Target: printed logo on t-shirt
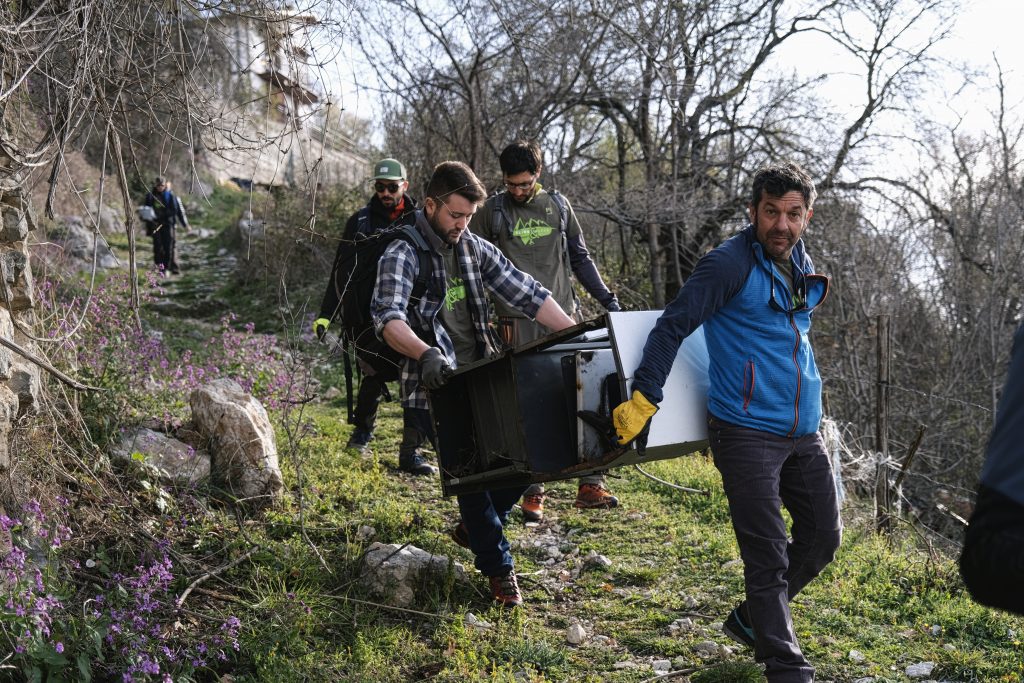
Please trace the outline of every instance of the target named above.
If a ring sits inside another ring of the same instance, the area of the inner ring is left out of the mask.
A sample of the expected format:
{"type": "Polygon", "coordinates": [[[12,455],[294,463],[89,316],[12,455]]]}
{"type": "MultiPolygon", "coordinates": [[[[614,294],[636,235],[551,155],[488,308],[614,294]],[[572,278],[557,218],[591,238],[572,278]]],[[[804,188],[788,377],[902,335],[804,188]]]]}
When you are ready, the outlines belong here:
{"type": "Polygon", "coordinates": [[[452,311],[457,303],[466,298],[466,291],[463,279],[457,276],[449,277],[444,305],[447,311],[452,311]]]}
{"type": "Polygon", "coordinates": [[[513,229],[513,237],[518,237],[527,246],[531,245],[534,241],[551,235],[555,230],[550,224],[538,219],[531,219],[525,222],[520,218],[513,229]]]}

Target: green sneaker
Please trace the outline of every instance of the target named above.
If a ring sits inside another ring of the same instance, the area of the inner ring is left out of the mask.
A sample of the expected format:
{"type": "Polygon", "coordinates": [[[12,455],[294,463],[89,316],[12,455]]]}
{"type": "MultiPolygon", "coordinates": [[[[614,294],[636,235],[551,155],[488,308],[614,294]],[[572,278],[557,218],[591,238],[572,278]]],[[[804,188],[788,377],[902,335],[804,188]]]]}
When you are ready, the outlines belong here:
{"type": "Polygon", "coordinates": [[[728,616],[722,626],[722,630],[726,635],[739,644],[748,646],[753,650],[755,642],[755,635],[753,629],[748,625],[744,621],[741,614],[741,607],[736,607],[728,616]]]}

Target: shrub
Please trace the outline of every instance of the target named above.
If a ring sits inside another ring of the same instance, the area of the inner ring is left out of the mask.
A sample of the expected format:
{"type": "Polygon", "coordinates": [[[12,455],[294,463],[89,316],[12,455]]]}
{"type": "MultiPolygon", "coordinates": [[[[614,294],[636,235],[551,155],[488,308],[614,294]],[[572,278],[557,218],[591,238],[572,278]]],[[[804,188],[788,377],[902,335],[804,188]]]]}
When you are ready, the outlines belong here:
{"type": "MultiPolygon", "coordinates": [[[[63,556],[66,541],[71,540],[71,530],[59,521],[49,519],[36,501],[27,503],[21,519],[0,515],[0,533],[11,536],[12,548],[0,561],[0,579],[5,597],[0,614],[0,651],[8,650],[12,653],[0,663],[0,668],[15,668],[32,680],[89,680],[97,674],[128,682],[138,680],[188,681],[199,670],[225,666],[239,646],[240,620],[231,615],[211,630],[201,631],[202,626],[186,627],[172,590],[175,578],[167,544],[162,543],[129,573],[114,573],[104,582],[103,591],[76,602],[65,571],[79,569],[78,561],[63,556]]],[[[105,568],[90,560],[90,570],[103,572],[105,568]]]]}
{"type": "MultiPolygon", "coordinates": [[[[296,397],[302,390],[294,381],[295,374],[288,354],[278,344],[275,336],[256,333],[252,322],[239,327],[237,317],[229,312],[221,318],[219,328],[194,349],[174,350],[159,331],[142,324],[131,307],[129,281],[125,274],[116,274],[97,285],[91,297],[70,286],[44,283],[44,307],[56,321],[51,327],[51,338],[61,339],[58,366],[62,364],[85,383],[101,389],[84,397],[82,408],[97,443],[116,435],[120,425],[152,414],[168,422],[185,416],[188,394],[203,383],[228,376],[273,409],[296,397]],[[84,313],[76,312],[84,306],[84,313]]],[[[159,290],[154,273],[148,273],[148,286],[140,294],[144,304],[151,302],[159,290]]]]}

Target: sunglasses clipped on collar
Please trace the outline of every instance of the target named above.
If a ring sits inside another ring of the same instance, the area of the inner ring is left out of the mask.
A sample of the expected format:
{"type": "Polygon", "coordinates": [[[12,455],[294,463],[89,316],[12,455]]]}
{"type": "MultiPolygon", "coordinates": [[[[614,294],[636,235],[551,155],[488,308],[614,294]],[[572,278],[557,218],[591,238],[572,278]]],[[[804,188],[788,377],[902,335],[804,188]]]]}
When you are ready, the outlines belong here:
{"type": "Polygon", "coordinates": [[[385,183],[385,182],[378,181],[374,183],[374,188],[377,193],[381,193],[386,191],[392,194],[396,194],[399,190],[401,184],[394,182],[385,183]]]}
{"type": "Polygon", "coordinates": [[[775,292],[775,278],[772,276],[769,300],[769,306],[776,311],[783,313],[793,313],[801,310],[807,307],[806,293],[802,291],[796,291],[788,305],[777,300],[775,292]]]}
{"type": "Polygon", "coordinates": [[[770,308],[781,313],[791,314],[809,308],[816,308],[824,299],[828,292],[829,280],[827,276],[812,273],[804,275],[803,286],[799,287],[789,302],[780,302],[776,296],[774,273],[772,276],[768,303],[770,308]],[[808,290],[812,283],[823,283],[825,294],[812,305],[808,302],[808,290]]]}

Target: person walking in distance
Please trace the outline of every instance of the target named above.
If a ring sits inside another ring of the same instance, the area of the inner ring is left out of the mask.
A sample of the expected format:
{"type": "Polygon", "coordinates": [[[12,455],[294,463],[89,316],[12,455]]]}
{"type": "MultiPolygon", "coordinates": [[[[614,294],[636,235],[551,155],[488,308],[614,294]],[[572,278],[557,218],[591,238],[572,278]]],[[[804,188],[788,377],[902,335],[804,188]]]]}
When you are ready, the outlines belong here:
{"type": "Polygon", "coordinates": [[[841,521],[831,464],[818,430],[821,416],[821,383],[809,338],[812,314],[827,297],[829,278],[816,274],[802,237],[812,215],[816,192],[810,176],[794,163],[774,163],[759,169],[753,177],[747,228],[704,256],[648,336],[640,364],[632,377],[631,398],[613,409],[613,421],[621,445],[644,437],[663,397],[662,389],[682,341],[702,324],[710,359],[707,421],[710,447],[722,479],[744,568],[745,598],[727,617],[722,628],[729,637],[751,647],[771,683],[805,683],[814,680],[814,671],[798,644],[788,603],[832,561],[841,541],[841,521]],[[790,512],[792,538],[788,534],[781,507],[790,512]]]}
{"type": "MultiPolygon", "coordinates": [[[[498,158],[506,190],[489,198],[482,209],[475,215],[471,230],[497,246],[516,267],[528,273],[548,287],[561,307],[577,320],[581,320],[579,303],[572,284],[573,274],[588,293],[608,311],[621,311],[618,300],[604,283],[587,249],[581,227],[567,199],[558,192],[546,190],[539,182],[543,169],[542,153],[536,142],[518,140],[506,146],[498,158]]],[[[548,333],[546,329],[514,309],[496,301],[499,329],[506,346],[514,347],[532,341],[548,333]]],[[[598,473],[580,478],[575,507],[587,509],[616,507],[619,501],[607,489],[604,473],[598,473]]],[[[542,520],[545,488],[543,483],[531,485],[523,497],[522,508],[526,521],[538,522],[542,520]]]]}
{"type": "Polygon", "coordinates": [[[162,176],[157,176],[152,188],[145,198],[143,204],[153,209],[154,219],[146,222],[146,231],[153,241],[154,263],[162,275],[180,273],[176,258],[176,227],[179,222],[187,230],[191,230],[181,201],[171,190],[170,183],[162,176]]]}

